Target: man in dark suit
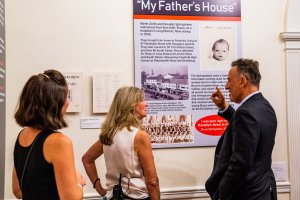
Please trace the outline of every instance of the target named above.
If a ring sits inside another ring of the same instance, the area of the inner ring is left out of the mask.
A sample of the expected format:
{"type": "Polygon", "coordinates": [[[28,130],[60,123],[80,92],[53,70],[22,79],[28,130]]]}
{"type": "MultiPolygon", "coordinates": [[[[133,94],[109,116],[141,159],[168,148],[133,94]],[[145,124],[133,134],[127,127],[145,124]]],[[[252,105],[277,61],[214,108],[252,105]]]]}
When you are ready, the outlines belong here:
{"type": "Polygon", "coordinates": [[[239,59],[231,63],[231,68],[228,74],[228,80],[225,87],[229,92],[230,101],[238,104],[238,108],[235,110],[226,102],[224,96],[218,87],[211,97],[211,98],[220,110],[218,114],[229,121],[229,125],[220,139],[216,148],[213,170],[205,185],[207,191],[213,200],[275,200],[277,199],[275,178],[271,166],[272,161],[271,157],[274,144],[277,125],[277,120],[274,110],[270,104],[259,91],[259,85],[261,77],[258,66],[258,62],[250,59],[239,59]]]}

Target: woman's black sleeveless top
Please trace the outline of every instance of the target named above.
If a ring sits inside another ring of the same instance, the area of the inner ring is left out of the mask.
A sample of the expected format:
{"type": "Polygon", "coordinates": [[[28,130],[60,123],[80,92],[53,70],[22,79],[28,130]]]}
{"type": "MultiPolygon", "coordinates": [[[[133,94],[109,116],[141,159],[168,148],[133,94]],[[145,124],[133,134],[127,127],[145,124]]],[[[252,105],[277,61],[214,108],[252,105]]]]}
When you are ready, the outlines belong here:
{"type": "MultiPolygon", "coordinates": [[[[43,146],[45,139],[54,131],[43,131],[36,137],[38,137],[31,152],[24,175],[23,182],[23,186],[22,190],[23,200],[59,200],[59,197],[55,179],[54,170],[53,165],[47,162],[44,157],[43,150],[43,146]]],[[[16,141],[14,151],[14,164],[19,182],[21,188],[21,178],[25,162],[30,149],[32,145],[26,147],[22,147],[19,142],[19,135],[16,141]]]]}

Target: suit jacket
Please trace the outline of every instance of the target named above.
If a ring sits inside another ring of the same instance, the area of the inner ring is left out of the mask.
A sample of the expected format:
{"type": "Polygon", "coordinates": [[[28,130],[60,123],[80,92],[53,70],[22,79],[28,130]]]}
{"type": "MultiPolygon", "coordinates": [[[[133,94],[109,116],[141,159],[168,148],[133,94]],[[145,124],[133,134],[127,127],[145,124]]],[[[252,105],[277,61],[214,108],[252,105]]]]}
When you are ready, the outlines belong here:
{"type": "Polygon", "coordinates": [[[224,113],[218,114],[230,122],[220,139],[216,147],[214,165],[212,173],[205,184],[206,189],[213,200],[217,199],[226,200],[262,200],[277,199],[276,190],[276,183],[273,172],[271,168],[272,159],[271,159],[273,147],[275,142],[275,137],[277,125],[277,121],[274,109],[264,97],[261,93],[257,93],[248,99],[235,111],[230,105],[224,113]]]}

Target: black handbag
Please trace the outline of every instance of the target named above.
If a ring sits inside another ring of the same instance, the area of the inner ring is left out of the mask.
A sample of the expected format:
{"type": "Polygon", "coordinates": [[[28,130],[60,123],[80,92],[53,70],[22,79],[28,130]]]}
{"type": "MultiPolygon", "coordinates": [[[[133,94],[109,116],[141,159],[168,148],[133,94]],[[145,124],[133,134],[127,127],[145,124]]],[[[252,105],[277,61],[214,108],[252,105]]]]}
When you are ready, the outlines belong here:
{"type": "MultiPolygon", "coordinates": [[[[114,184],[113,191],[113,195],[111,199],[109,200],[136,200],[138,199],[134,199],[130,197],[123,193],[122,187],[121,186],[121,182],[122,176],[120,173],[119,179],[119,183],[115,185],[114,184]]],[[[149,197],[146,198],[142,200],[151,200],[151,198],[149,197]]]]}
{"type": "Polygon", "coordinates": [[[114,185],[113,190],[113,198],[112,196],[111,200],[122,200],[124,199],[124,195],[122,190],[121,183],[122,176],[120,173],[119,182],[117,185],[114,185]]]}

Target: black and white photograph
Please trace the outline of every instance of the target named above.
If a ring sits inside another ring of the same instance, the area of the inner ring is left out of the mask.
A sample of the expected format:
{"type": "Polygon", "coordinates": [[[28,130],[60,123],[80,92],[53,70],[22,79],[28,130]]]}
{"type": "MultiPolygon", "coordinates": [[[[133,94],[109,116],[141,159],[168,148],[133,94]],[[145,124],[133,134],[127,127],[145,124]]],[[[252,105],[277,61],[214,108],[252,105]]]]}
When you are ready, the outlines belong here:
{"type": "Polygon", "coordinates": [[[231,63],[237,56],[237,41],[238,39],[236,35],[236,27],[234,24],[226,23],[212,23],[201,24],[200,29],[199,38],[205,38],[205,40],[201,40],[200,45],[200,69],[222,69],[229,68],[231,63]]]}
{"type": "Polygon", "coordinates": [[[141,73],[141,85],[145,93],[145,99],[148,100],[187,100],[189,99],[188,66],[186,65],[182,65],[176,66],[178,65],[168,66],[148,66],[144,65],[146,66],[142,66],[141,73]]]}
{"type": "Polygon", "coordinates": [[[145,126],[146,130],[149,134],[151,139],[151,143],[154,144],[164,144],[185,143],[193,143],[194,141],[194,134],[191,127],[192,123],[191,119],[191,115],[148,115],[143,121],[143,125],[145,126]]]}

